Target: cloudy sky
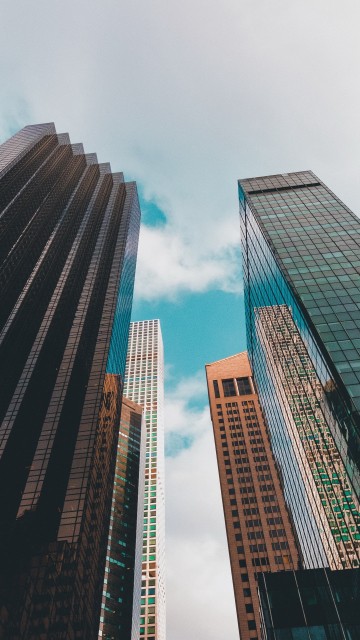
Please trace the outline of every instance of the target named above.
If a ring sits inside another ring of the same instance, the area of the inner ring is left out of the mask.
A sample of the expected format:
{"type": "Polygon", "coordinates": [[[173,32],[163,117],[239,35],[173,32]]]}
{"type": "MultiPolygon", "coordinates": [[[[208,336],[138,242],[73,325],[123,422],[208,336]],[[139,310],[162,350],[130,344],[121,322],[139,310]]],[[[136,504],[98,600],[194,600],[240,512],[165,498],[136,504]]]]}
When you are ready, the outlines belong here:
{"type": "Polygon", "coordinates": [[[82,141],[89,152],[96,150],[100,161],[111,161],[113,170],[123,170],[128,179],[137,179],[142,201],[143,217],[133,319],[161,317],[166,356],[168,640],[236,640],[237,632],[210,421],[206,401],[204,364],[245,349],[236,178],[307,169],[316,172],[356,213],[360,210],[359,171],[360,159],[359,4],[357,0],[191,0],[101,0],[2,0],[0,28],[0,137],[2,141],[27,123],[54,121],[58,131],[69,131],[73,142],[82,141]]]}

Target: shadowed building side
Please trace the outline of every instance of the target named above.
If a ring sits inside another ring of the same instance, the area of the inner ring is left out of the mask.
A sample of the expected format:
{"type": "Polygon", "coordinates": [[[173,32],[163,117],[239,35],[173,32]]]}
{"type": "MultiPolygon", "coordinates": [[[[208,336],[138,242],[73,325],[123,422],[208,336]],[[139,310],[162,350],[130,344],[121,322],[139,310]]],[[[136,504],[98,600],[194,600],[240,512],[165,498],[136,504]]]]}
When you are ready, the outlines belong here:
{"type": "Polygon", "coordinates": [[[124,182],[122,173],[112,173],[109,164],[98,164],[96,154],[85,154],[81,144],[72,145],[67,134],[57,134],[54,124],[27,126],[0,147],[0,418],[0,506],[2,517],[0,540],[0,607],[4,613],[2,620],[3,636],[12,640],[32,638],[68,640],[77,639],[91,640],[97,637],[119,419],[140,219],[136,185],[124,182]],[[111,396],[111,413],[104,420],[104,398],[111,396]],[[106,370],[113,374],[111,390],[104,381],[106,370]],[[116,358],[109,361],[109,347],[116,358]]]}
{"type": "Polygon", "coordinates": [[[334,640],[357,640],[360,636],[360,592],[359,587],[360,569],[334,570],[327,568],[320,568],[294,571],[275,574],[263,574],[259,579],[259,591],[261,610],[261,616],[262,640],[284,640],[284,638],[334,640]]]}

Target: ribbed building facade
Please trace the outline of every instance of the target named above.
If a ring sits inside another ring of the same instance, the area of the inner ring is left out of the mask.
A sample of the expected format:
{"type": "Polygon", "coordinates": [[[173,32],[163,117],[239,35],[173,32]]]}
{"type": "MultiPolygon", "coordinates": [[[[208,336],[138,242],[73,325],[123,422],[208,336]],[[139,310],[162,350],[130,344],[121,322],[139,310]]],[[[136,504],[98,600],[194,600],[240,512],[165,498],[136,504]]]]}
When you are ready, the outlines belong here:
{"type": "Polygon", "coordinates": [[[53,124],[26,127],[0,147],[0,447],[0,506],[2,521],[0,537],[0,606],[1,610],[0,637],[12,639],[97,639],[116,451],[128,332],[131,309],[140,217],[136,185],[124,182],[123,174],[111,172],[110,164],[98,164],[96,154],[85,154],[81,144],[72,145],[67,134],[57,134],[53,124]],[[106,370],[114,375],[105,381],[106,370]]]}
{"type": "MultiPolygon", "coordinates": [[[[99,640],[110,640],[117,638],[128,640],[139,635],[140,617],[141,561],[143,526],[144,482],[145,460],[145,435],[143,431],[143,408],[123,396],[121,407],[121,413],[110,521],[99,631],[99,640]]],[[[111,378],[112,374],[107,374],[107,378],[111,378]]]]}
{"type": "Polygon", "coordinates": [[[156,320],[132,322],[130,328],[125,378],[124,395],[143,407],[146,430],[145,475],[145,486],[143,519],[141,605],[140,620],[140,631],[132,640],[165,640],[166,636],[165,554],[165,510],[164,487],[164,364],[163,347],[160,322],[156,320]]]}
{"type": "Polygon", "coordinates": [[[329,566],[333,569],[359,567],[360,557],[360,321],[360,220],[310,171],[269,176],[239,181],[240,208],[248,348],[257,388],[269,427],[273,449],[279,462],[284,482],[285,497],[290,506],[302,551],[305,568],[329,566]]]}
{"type": "Polygon", "coordinates": [[[239,629],[241,640],[261,640],[258,591],[258,577],[260,573],[298,569],[299,556],[276,465],[271,448],[269,436],[253,381],[248,355],[244,352],[206,365],[206,372],[211,416],[213,427],[228,544],[239,629]]]}

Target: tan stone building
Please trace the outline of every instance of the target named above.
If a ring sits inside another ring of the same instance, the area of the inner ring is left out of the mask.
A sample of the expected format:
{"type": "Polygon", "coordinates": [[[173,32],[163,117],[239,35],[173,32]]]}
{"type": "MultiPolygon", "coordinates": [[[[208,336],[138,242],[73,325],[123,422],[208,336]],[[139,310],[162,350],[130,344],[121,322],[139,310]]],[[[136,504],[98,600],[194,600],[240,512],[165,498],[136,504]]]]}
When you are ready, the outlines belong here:
{"type": "Polygon", "coordinates": [[[269,437],[257,395],[253,384],[252,375],[247,353],[243,352],[207,365],[206,370],[210,407],[213,426],[225,520],[238,621],[241,640],[260,640],[260,622],[257,589],[257,576],[260,572],[296,569],[299,565],[299,556],[276,465],[271,449],[269,437]]]}

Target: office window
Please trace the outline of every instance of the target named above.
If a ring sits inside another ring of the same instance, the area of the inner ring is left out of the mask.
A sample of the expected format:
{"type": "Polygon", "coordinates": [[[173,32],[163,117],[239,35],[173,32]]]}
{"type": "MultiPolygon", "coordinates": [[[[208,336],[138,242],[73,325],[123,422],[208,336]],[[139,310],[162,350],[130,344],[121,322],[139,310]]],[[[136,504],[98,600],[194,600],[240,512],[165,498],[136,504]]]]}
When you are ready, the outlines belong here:
{"type": "Polygon", "coordinates": [[[236,379],[239,395],[248,395],[252,393],[252,391],[249,378],[247,377],[242,377],[240,378],[236,378],[236,379]]]}
{"type": "Polygon", "coordinates": [[[235,396],[236,394],[235,384],[234,379],[224,379],[223,378],[222,383],[225,398],[226,397],[235,396]]]}

